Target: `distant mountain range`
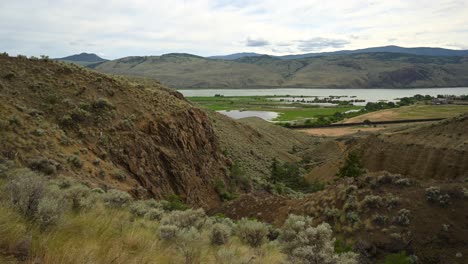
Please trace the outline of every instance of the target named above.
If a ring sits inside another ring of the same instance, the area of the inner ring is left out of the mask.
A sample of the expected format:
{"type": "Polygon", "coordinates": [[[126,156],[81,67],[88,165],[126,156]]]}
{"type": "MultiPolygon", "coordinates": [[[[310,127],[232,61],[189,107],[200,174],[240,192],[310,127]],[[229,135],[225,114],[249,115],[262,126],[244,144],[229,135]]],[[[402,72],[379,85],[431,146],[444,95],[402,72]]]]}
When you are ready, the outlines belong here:
{"type": "Polygon", "coordinates": [[[438,48],[404,48],[396,46],[386,46],[365,49],[280,56],[273,56],[255,53],[239,53],[222,56],[203,57],[185,53],[174,53],[157,56],[134,56],[111,60],[104,59],[94,54],[84,53],[56,59],[83,65],[107,73],[146,77],[159,80],[164,84],[176,88],[262,88],[292,87],[341,88],[404,88],[427,87],[468,87],[468,50],[454,50],[438,48]]]}
{"type": "Polygon", "coordinates": [[[95,63],[103,62],[109,60],[104,59],[93,53],[81,53],[79,54],[73,55],[61,58],[57,58],[54,60],[58,60],[63,61],[76,63],[82,65],[87,65],[95,63]]]}
{"type": "MultiPolygon", "coordinates": [[[[455,50],[439,48],[422,47],[414,48],[407,48],[396,46],[384,46],[382,47],[377,47],[361,49],[353,50],[344,50],[332,52],[309,53],[303,54],[293,55],[275,56],[271,56],[277,58],[286,60],[291,59],[296,59],[321,56],[336,55],[358,54],[365,53],[386,52],[408,54],[416,55],[435,56],[468,56],[468,50],[455,50]]],[[[236,53],[228,55],[211,56],[210,59],[233,60],[245,57],[253,57],[262,56],[268,54],[263,54],[248,52],[241,53],[236,53]]]]}
{"type": "Polygon", "coordinates": [[[286,60],[266,55],[243,57],[233,60],[226,60],[212,59],[186,54],[168,54],[160,56],[135,56],[89,65],[88,67],[107,73],[145,77],[160,80],[163,84],[176,88],[268,88],[291,87],[316,88],[405,88],[428,87],[468,87],[468,57],[425,56],[399,53],[377,52],[371,53],[320,56],[286,60]]]}

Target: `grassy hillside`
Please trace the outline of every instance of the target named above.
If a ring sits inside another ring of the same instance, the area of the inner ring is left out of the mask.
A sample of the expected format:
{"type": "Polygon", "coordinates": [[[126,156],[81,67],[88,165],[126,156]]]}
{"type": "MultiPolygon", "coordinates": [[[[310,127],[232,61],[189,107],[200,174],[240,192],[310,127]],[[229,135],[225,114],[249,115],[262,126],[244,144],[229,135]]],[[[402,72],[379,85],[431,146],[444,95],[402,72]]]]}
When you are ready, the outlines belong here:
{"type": "Polygon", "coordinates": [[[129,57],[97,64],[89,66],[97,70],[108,73],[147,77],[160,80],[164,84],[177,88],[247,88],[270,87],[303,87],[334,88],[397,88],[420,87],[445,87],[468,86],[468,57],[435,57],[393,53],[367,53],[365,54],[337,55],[287,60],[283,60],[266,55],[253,57],[244,57],[236,60],[226,61],[209,59],[187,54],[170,54],[161,56],[139,57],[129,57]]]}

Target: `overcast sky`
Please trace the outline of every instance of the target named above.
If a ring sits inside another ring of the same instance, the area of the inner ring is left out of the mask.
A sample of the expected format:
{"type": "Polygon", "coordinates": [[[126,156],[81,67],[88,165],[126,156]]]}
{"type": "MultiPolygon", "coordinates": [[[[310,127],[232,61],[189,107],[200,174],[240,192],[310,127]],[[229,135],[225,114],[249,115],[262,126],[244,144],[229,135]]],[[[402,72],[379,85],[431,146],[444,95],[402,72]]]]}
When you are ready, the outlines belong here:
{"type": "Polygon", "coordinates": [[[134,55],[157,55],[174,52],[185,52],[204,56],[226,54],[238,52],[254,52],[280,55],[362,48],[387,45],[397,45],[407,47],[427,46],[460,49],[468,49],[468,0],[387,0],[383,1],[347,0],[293,0],[289,1],[265,0],[250,1],[246,0],[185,0],[136,0],[132,1],[114,0],[0,0],[0,50],[13,54],[37,55],[46,54],[52,57],[60,57],[82,52],[93,52],[110,59],[134,55]]]}

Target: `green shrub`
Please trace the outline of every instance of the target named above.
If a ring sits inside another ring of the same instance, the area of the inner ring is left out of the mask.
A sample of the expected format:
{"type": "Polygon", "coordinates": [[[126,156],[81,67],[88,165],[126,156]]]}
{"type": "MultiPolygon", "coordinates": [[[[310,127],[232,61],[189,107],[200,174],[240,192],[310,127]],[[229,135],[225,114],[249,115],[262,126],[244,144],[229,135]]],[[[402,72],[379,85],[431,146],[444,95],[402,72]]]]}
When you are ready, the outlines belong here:
{"type": "Polygon", "coordinates": [[[182,210],[186,210],[189,208],[182,200],[178,195],[172,194],[166,198],[167,203],[164,203],[164,210],[170,211],[177,210],[181,211],[182,210]]]}
{"type": "Polygon", "coordinates": [[[406,252],[403,251],[403,252],[391,254],[386,256],[384,262],[384,264],[412,264],[413,262],[409,256],[407,256],[406,252]]]}
{"type": "Polygon", "coordinates": [[[108,99],[104,98],[100,98],[98,99],[92,103],[92,107],[99,110],[110,110],[115,108],[114,106],[108,99]]]}
{"type": "Polygon", "coordinates": [[[349,153],[347,157],[344,164],[340,169],[337,175],[340,177],[351,177],[355,178],[360,176],[364,174],[365,172],[361,163],[359,156],[355,153],[349,153]]]}
{"type": "Polygon", "coordinates": [[[242,218],[238,223],[236,232],[241,241],[253,247],[259,247],[263,244],[268,233],[268,227],[264,223],[254,220],[250,220],[246,218],[242,218]]]}
{"type": "Polygon", "coordinates": [[[222,245],[228,243],[229,239],[231,235],[231,228],[225,224],[217,223],[213,225],[213,226],[210,233],[210,240],[211,244],[216,245],[222,245]]]}
{"type": "Polygon", "coordinates": [[[129,204],[131,200],[131,196],[126,192],[121,191],[113,189],[103,195],[103,200],[108,207],[113,208],[120,208],[124,207],[129,204]]]}

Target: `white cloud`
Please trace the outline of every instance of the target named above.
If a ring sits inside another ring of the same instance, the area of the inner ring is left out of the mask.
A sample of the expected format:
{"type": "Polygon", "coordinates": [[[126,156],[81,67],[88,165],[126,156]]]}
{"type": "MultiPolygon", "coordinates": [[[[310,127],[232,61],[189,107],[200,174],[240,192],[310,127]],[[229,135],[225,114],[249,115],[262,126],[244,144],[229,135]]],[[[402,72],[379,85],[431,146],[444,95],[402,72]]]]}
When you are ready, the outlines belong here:
{"type": "Polygon", "coordinates": [[[468,3],[464,0],[393,0],[379,1],[343,0],[335,1],[299,0],[286,2],[277,0],[260,0],[256,1],[240,0],[193,0],[189,1],[175,0],[136,0],[132,1],[116,0],[83,0],[79,1],[67,0],[43,1],[14,0],[0,2],[0,50],[15,54],[20,53],[30,55],[48,54],[53,57],[63,56],[84,51],[105,54],[109,59],[131,55],[148,55],[172,52],[187,52],[202,55],[213,55],[245,51],[253,51],[261,53],[298,53],[310,51],[330,51],[344,48],[351,49],[392,44],[404,46],[419,46],[464,47],[468,44],[468,3]]]}

